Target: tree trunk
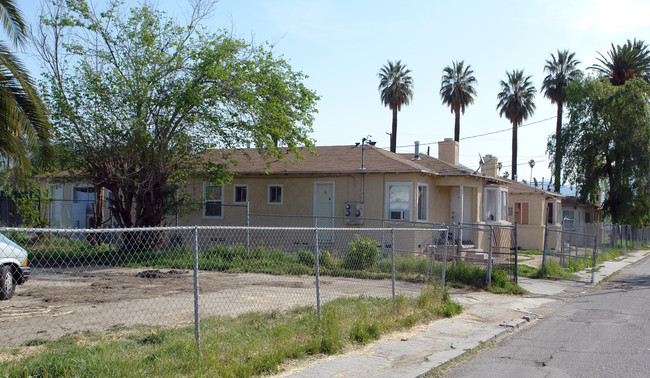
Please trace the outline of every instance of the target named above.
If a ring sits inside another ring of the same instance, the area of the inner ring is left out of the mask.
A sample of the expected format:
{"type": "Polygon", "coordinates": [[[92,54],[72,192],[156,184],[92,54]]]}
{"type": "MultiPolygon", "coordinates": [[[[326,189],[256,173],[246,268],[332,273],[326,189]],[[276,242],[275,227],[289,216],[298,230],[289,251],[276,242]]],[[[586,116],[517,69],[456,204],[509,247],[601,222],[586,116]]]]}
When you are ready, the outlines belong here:
{"type": "Polygon", "coordinates": [[[392,129],[390,145],[390,151],[394,153],[396,153],[396,145],[397,125],[397,107],[396,107],[391,110],[393,110],[392,119],[392,129]]]}
{"type": "Polygon", "coordinates": [[[517,138],[518,124],[515,122],[513,122],[512,143],[512,174],[511,176],[512,180],[517,181],[517,138]]]}
{"type": "Polygon", "coordinates": [[[555,172],[554,171],[555,179],[554,188],[556,193],[560,193],[561,177],[561,166],[563,155],[563,147],[561,143],[562,116],[563,110],[563,103],[558,101],[557,108],[556,135],[555,148],[555,160],[554,164],[555,172]]]}
{"type": "Polygon", "coordinates": [[[460,136],[460,112],[457,108],[454,113],[455,113],[455,119],[454,136],[454,140],[457,142],[459,142],[460,136]]]}

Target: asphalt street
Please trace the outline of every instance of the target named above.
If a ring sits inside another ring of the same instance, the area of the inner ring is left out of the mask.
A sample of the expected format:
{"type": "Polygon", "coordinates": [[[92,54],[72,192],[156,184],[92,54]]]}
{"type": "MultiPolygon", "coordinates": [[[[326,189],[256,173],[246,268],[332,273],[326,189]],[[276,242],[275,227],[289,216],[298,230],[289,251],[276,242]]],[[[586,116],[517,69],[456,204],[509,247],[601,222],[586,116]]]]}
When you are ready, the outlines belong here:
{"type": "Polygon", "coordinates": [[[573,296],[531,326],[506,338],[493,347],[481,351],[471,359],[459,364],[445,372],[445,376],[456,377],[650,377],[650,257],[624,269],[609,280],[578,295],[573,296]]]}

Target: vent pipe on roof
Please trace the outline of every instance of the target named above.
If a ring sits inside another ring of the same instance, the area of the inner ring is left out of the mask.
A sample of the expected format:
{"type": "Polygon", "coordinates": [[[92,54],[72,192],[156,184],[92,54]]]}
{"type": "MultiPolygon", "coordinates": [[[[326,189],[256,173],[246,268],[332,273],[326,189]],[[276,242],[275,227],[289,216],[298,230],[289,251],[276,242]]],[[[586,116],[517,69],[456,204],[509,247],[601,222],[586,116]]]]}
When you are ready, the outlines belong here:
{"type": "Polygon", "coordinates": [[[419,141],[416,141],[414,142],[415,146],[414,158],[410,159],[413,160],[420,160],[419,151],[419,141]]]}

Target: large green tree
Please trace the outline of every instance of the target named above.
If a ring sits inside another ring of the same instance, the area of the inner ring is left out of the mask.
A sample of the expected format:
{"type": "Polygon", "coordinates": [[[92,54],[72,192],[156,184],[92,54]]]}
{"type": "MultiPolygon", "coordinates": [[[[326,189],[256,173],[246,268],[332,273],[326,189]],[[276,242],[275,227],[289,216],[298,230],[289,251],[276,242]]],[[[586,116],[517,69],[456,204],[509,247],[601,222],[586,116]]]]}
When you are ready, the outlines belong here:
{"type": "Polygon", "coordinates": [[[562,144],[566,152],[563,164],[565,176],[579,187],[579,195],[583,200],[598,201],[601,183],[605,183],[604,210],[610,216],[613,223],[643,225],[647,226],[650,222],[650,85],[640,78],[627,79],[624,84],[615,86],[608,79],[588,77],[576,80],[566,87],[566,102],[570,120],[563,132],[562,144]]]}
{"type": "Polygon", "coordinates": [[[410,75],[411,71],[399,60],[395,62],[388,61],[379,71],[378,76],[381,80],[378,88],[380,92],[380,97],[383,105],[388,106],[392,111],[392,128],[390,144],[390,152],[396,152],[397,129],[397,113],[403,105],[408,105],[413,95],[413,80],[410,75]]]}
{"type": "Polygon", "coordinates": [[[648,45],[642,40],[635,39],[632,41],[628,40],[625,44],[615,46],[611,44],[611,49],[607,54],[607,58],[600,53],[597,59],[599,63],[589,67],[606,76],[612,84],[616,86],[624,84],[628,80],[635,77],[641,77],[645,82],[650,82],[650,51],[648,45]]]}
{"type": "MultiPolygon", "coordinates": [[[[17,164],[21,171],[29,173],[31,165],[30,157],[41,167],[46,165],[53,159],[53,150],[51,146],[51,126],[47,117],[47,111],[27,71],[5,41],[0,41],[0,156],[13,161],[17,164]]],[[[11,39],[10,43],[15,47],[24,46],[26,39],[26,27],[21,13],[13,0],[0,0],[0,18],[5,34],[11,39]]]]}
{"type": "MultiPolygon", "coordinates": [[[[558,50],[556,55],[551,52],[551,59],[546,61],[544,70],[547,74],[543,81],[541,89],[544,96],[551,100],[552,103],[557,105],[557,112],[555,142],[555,146],[560,146],[559,139],[561,139],[561,135],[563,116],[563,107],[566,100],[566,95],[565,88],[567,84],[581,75],[581,71],[577,67],[580,61],[575,58],[575,53],[565,50],[562,51],[558,50]]],[[[554,188],[555,192],[559,193],[561,184],[561,171],[562,151],[558,150],[555,154],[555,158],[553,162],[554,176],[554,188]]]]}
{"type": "Polygon", "coordinates": [[[474,87],[477,81],[473,74],[475,74],[470,65],[465,66],[464,61],[454,61],[451,66],[444,67],[441,83],[440,95],[443,103],[449,106],[455,117],[454,134],[454,140],[459,143],[460,137],[460,115],[464,113],[467,106],[474,103],[474,98],[476,91],[474,87]]]}
{"type": "Polygon", "coordinates": [[[177,187],[192,177],[200,176],[211,182],[222,182],[228,179],[229,155],[203,154],[216,147],[222,151],[254,144],[262,154],[281,161],[285,155],[277,146],[286,146],[289,151],[299,155],[300,147],[314,147],[310,136],[317,95],[303,85],[304,74],[293,71],[284,59],[276,57],[269,46],[254,46],[226,31],[210,32],[201,27],[201,22],[211,11],[212,1],[195,1],[186,24],[180,25],[173,19],[147,5],[125,11],[119,3],[112,3],[101,11],[81,0],[69,1],[59,0],[45,12],[39,39],[39,50],[48,68],[47,102],[51,105],[57,138],[71,151],[69,155],[81,178],[110,191],[109,208],[121,227],[155,226],[163,221],[165,213],[175,206],[169,201],[177,187]]]}
{"type": "Polygon", "coordinates": [[[497,108],[501,117],[505,116],[512,124],[513,129],[512,134],[512,179],[517,181],[517,139],[517,132],[520,125],[534,113],[535,109],[534,99],[536,90],[531,81],[531,76],[524,76],[523,70],[514,70],[511,72],[506,72],[507,77],[507,81],[502,80],[500,83],[501,90],[497,96],[498,101],[497,108]]]}

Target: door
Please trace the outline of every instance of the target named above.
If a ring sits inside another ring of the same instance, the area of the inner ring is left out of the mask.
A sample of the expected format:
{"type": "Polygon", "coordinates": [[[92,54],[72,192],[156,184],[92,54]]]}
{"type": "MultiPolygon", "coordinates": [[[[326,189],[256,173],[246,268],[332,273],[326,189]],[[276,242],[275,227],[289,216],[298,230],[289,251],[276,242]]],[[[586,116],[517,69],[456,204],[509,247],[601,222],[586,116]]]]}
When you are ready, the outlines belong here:
{"type": "MultiPolygon", "coordinates": [[[[450,209],[451,207],[450,221],[452,224],[460,222],[463,223],[471,223],[473,188],[463,187],[452,187],[450,191],[451,203],[450,209]],[[462,198],[462,207],[461,204],[461,196],[462,198]]],[[[470,237],[469,232],[463,232],[463,241],[470,237]]]]}
{"type": "MultiPolygon", "coordinates": [[[[315,193],[314,206],[315,226],[321,228],[334,228],[334,182],[316,182],[314,191],[315,193]]],[[[319,230],[319,242],[332,242],[334,236],[332,230],[319,230]]]]}

